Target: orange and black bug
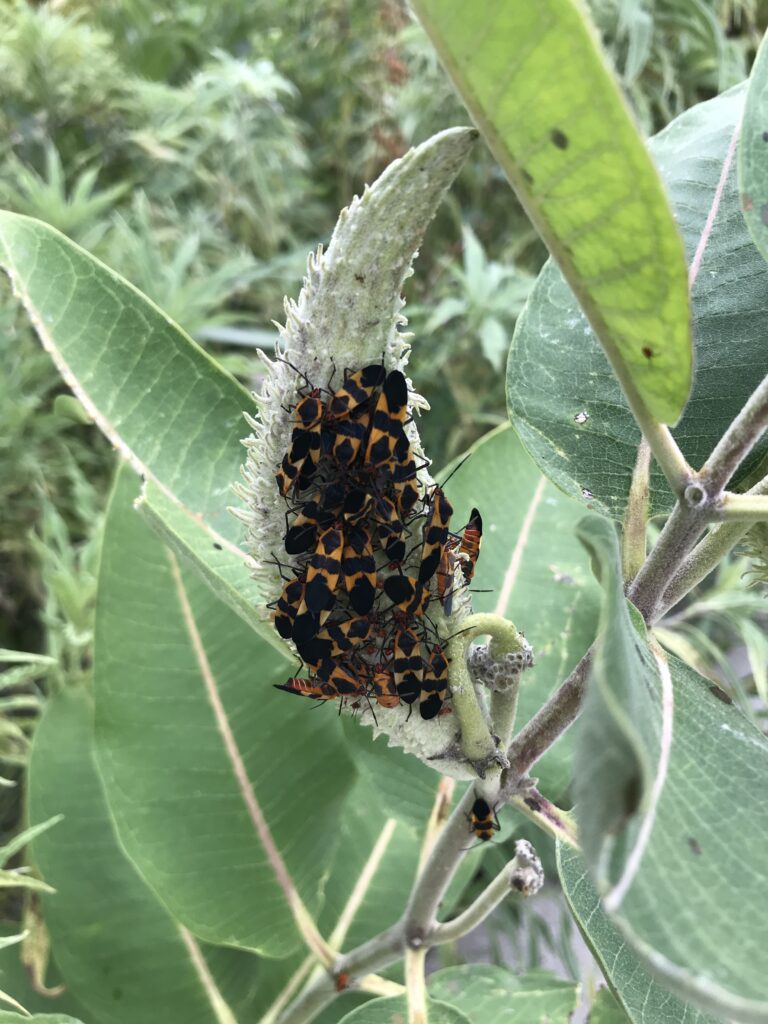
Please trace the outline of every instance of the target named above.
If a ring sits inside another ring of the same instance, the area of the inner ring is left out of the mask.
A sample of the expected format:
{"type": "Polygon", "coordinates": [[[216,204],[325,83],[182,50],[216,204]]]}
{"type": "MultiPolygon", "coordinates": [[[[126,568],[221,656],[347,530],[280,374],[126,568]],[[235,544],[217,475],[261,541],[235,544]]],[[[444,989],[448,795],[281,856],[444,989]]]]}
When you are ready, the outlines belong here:
{"type": "Polygon", "coordinates": [[[406,379],[400,371],[394,370],[387,375],[381,392],[377,400],[365,453],[365,462],[367,466],[375,468],[389,464],[394,458],[407,413],[407,399],[408,393],[406,379]]]}
{"type": "Polygon", "coordinates": [[[422,719],[429,720],[437,716],[441,710],[447,695],[448,679],[448,662],[443,652],[442,647],[438,644],[433,647],[424,673],[420,696],[420,712],[422,719]]]}
{"type": "Polygon", "coordinates": [[[371,695],[377,704],[386,708],[393,708],[398,706],[401,702],[401,697],[397,689],[392,672],[378,671],[374,673],[372,684],[372,691],[371,695]]]}
{"type": "Polygon", "coordinates": [[[487,802],[482,797],[477,797],[473,804],[469,817],[471,831],[478,840],[485,841],[491,840],[494,832],[501,830],[497,817],[487,802]]]}
{"type": "Polygon", "coordinates": [[[420,650],[420,643],[418,638],[411,630],[403,628],[396,631],[394,641],[394,657],[392,665],[397,692],[403,702],[410,705],[418,699],[421,693],[424,668],[420,650]]]}
{"type": "Polygon", "coordinates": [[[458,554],[466,556],[461,562],[462,571],[466,582],[470,582],[473,577],[481,545],[483,527],[481,515],[477,509],[473,508],[467,525],[464,529],[458,554]]]}
{"type": "Polygon", "coordinates": [[[292,677],[282,684],[274,684],[275,688],[292,694],[306,697],[313,700],[323,701],[337,699],[340,695],[328,682],[319,682],[313,678],[292,677]]]}
{"type": "Polygon", "coordinates": [[[367,435],[370,423],[370,416],[366,409],[362,413],[356,414],[335,424],[332,451],[333,457],[340,466],[349,466],[357,459],[367,435]]]}
{"type": "Polygon", "coordinates": [[[323,501],[318,500],[318,495],[299,506],[299,511],[290,527],[285,534],[284,543],[285,550],[288,554],[297,555],[306,552],[315,547],[317,542],[318,530],[324,530],[333,524],[338,516],[339,507],[328,503],[329,497],[326,493],[323,501]]]}
{"type": "Polygon", "coordinates": [[[353,488],[346,492],[342,508],[342,514],[345,522],[351,525],[355,525],[368,514],[374,497],[369,493],[359,488],[353,488]]]}
{"type": "Polygon", "coordinates": [[[376,568],[371,541],[367,530],[359,526],[349,531],[345,539],[341,568],[345,588],[349,596],[350,603],[354,611],[361,616],[367,615],[373,606],[376,595],[376,568]]]}
{"type": "Polygon", "coordinates": [[[418,580],[422,585],[428,582],[437,571],[448,536],[448,530],[453,509],[441,488],[436,485],[431,499],[429,514],[424,529],[424,538],[418,580]]]}
{"type": "Polygon", "coordinates": [[[344,541],[342,530],[337,527],[329,527],[319,537],[316,550],[308,562],[304,600],[306,607],[311,613],[318,614],[331,608],[334,603],[334,594],[341,571],[342,556],[344,541]]]}
{"type": "Polygon", "coordinates": [[[317,674],[322,683],[328,683],[340,696],[354,696],[365,695],[365,685],[362,679],[338,660],[328,659],[318,667],[317,674]]]}
{"type": "Polygon", "coordinates": [[[402,562],[406,554],[406,547],[403,538],[405,527],[400,517],[393,501],[385,496],[379,496],[374,499],[373,512],[373,518],[376,523],[379,540],[390,561],[396,563],[402,562]]]}
{"type": "Polygon", "coordinates": [[[280,636],[288,640],[292,635],[295,621],[301,601],[304,585],[302,579],[293,579],[286,582],[281,594],[277,601],[274,616],[274,625],[280,636]]]}
{"type": "Polygon", "coordinates": [[[443,549],[436,576],[437,582],[437,595],[443,609],[444,614],[449,617],[452,613],[452,602],[456,553],[457,539],[449,537],[443,549]]]}
{"type": "Polygon", "coordinates": [[[423,615],[430,597],[428,590],[420,584],[416,578],[403,575],[393,575],[384,580],[383,587],[385,594],[393,603],[397,611],[402,612],[406,618],[423,615]]]}
{"type": "Polygon", "coordinates": [[[358,371],[352,373],[346,372],[343,385],[334,393],[328,403],[328,415],[330,419],[339,420],[354,414],[358,410],[365,407],[372,397],[375,391],[383,385],[386,378],[386,372],[382,364],[371,364],[358,371]]]}
{"type": "Polygon", "coordinates": [[[289,449],[282,461],[281,466],[276,475],[280,495],[286,497],[294,485],[299,491],[308,485],[318,462],[321,444],[321,427],[324,415],[324,406],[316,391],[299,400],[294,412],[294,425],[289,449]]]}
{"type": "Polygon", "coordinates": [[[305,641],[296,643],[298,654],[304,662],[314,667],[326,660],[346,654],[362,644],[368,639],[372,628],[372,621],[367,615],[326,624],[317,632],[316,636],[305,641]]]}

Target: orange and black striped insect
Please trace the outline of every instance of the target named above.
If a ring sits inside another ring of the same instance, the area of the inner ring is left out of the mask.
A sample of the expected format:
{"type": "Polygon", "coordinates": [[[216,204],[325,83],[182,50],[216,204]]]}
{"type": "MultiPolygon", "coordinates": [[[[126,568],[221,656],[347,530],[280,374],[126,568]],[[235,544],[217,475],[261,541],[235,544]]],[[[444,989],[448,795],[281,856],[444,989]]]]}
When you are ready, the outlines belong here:
{"type": "Polygon", "coordinates": [[[366,409],[335,424],[332,448],[332,456],[340,466],[347,467],[356,461],[367,436],[370,424],[370,415],[366,409]]]}
{"type": "Polygon", "coordinates": [[[449,537],[443,549],[436,576],[437,584],[437,595],[443,609],[444,614],[449,617],[452,613],[452,600],[455,577],[456,548],[459,543],[457,539],[449,537]]]}
{"type": "Polygon", "coordinates": [[[438,644],[432,647],[423,678],[420,695],[420,714],[423,720],[429,720],[439,715],[447,696],[448,682],[448,662],[441,646],[438,644]]]}
{"type": "Polygon", "coordinates": [[[371,540],[368,531],[362,527],[358,526],[349,531],[346,537],[341,564],[341,571],[351,606],[356,613],[361,616],[367,615],[373,606],[376,596],[377,575],[371,540]]]}
{"type": "Polygon", "coordinates": [[[424,668],[420,650],[420,642],[415,633],[403,627],[395,632],[394,643],[394,658],[392,664],[397,692],[403,702],[410,705],[420,698],[424,668]]]}
{"type": "Polygon", "coordinates": [[[372,691],[371,695],[377,704],[386,708],[393,708],[398,706],[401,702],[401,697],[397,689],[392,673],[382,670],[374,673],[372,684],[372,691]]]}
{"type": "Polygon", "coordinates": [[[424,529],[424,538],[418,580],[421,585],[426,584],[437,571],[448,536],[449,525],[453,509],[441,488],[436,486],[431,497],[429,514],[424,529]]]}
{"type": "Polygon", "coordinates": [[[402,613],[407,618],[423,615],[430,598],[429,591],[413,577],[402,575],[393,575],[384,580],[383,587],[385,594],[393,603],[397,611],[402,613]]]}
{"type": "Polygon", "coordinates": [[[369,467],[375,468],[389,464],[393,460],[407,414],[407,401],[408,393],[406,379],[400,371],[394,370],[387,375],[381,392],[377,400],[365,453],[364,463],[369,467]]]}
{"type": "MultiPolygon", "coordinates": [[[[309,560],[307,568],[304,602],[308,611],[317,614],[330,609],[334,603],[334,594],[341,571],[344,538],[342,530],[335,526],[327,529],[320,535],[315,552],[309,560]]],[[[300,608],[299,614],[304,609],[300,608]]]]}
{"type": "Polygon", "coordinates": [[[322,701],[336,699],[339,695],[327,684],[320,683],[311,678],[292,677],[282,684],[274,684],[275,688],[292,694],[306,697],[310,699],[322,701]]]}
{"type": "Polygon", "coordinates": [[[286,581],[281,594],[277,601],[274,616],[274,624],[279,635],[285,639],[289,639],[292,635],[295,621],[302,598],[304,584],[302,579],[297,578],[286,581]]]}
{"type": "Polygon", "coordinates": [[[476,839],[484,842],[492,839],[494,833],[501,829],[496,815],[487,802],[482,797],[477,797],[473,804],[469,817],[470,828],[476,839]]]}
{"type": "Polygon", "coordinates": [[[467,525],[464,529],[459,549],[459,554],[465,556],[461,561],[461,566],[465,581],[469,583],[473,577],[481,546],[483,527],[482,518],[478,510],[473,507],[467,525]]]}
{"type": "Polygon", "coordinates": [[[372,620],[366,616],[362,616],[325,624],[324,628],[319,629],[314,637],[296,644],[299,656],[306,664],[315,667],[325,660],[345,655],[364,643],[369,637],[372,627],[372,620]]]}
{"type": "Polygon", "coordinates": [[[277,484],[281,495],[287,497],[292,487],[300,491],[308,486],[319,459],[321,444],[321,427],[324,415],[324,406],[316,391],[299,400],[294,412],[294,426],[288,451],[284,457],[276,475],[277,484]]]}
{"type": "Polygon", "coordinates": [[[299,511],[290,527],[286,532],[284,540],[284,547],[286,552],[291,555],[302,554],[316,547],[318,534],[318,530],[328,529],[338,517],[341,505],[332,503],[335,496],[330,494],[330,489],[320,502],[318,494],[299,506],[299,511]]]}
{"type": "Polygon", "coordinates": [[[329,659],[321,663],[317,671],[317,676],[323,682],[333,687],[340,696],[356,696],[365,695],[366,689],[364,680],[357,674],[352,671],[338,660],[329,659]]]}
{"type": "Polygon", "coordinates": [[[375,391],[383,385],[387,376],[383,364],[371,364],[356,372],[345,372],[344,383],[333,395],[328,403],[328,418],[335,420],[340,420],[353,414],[358,410],[365,407],[372,398],[375,391]]]}
{"type": "Polygon", "coordinates": [[[399,563],[403,561],[406,555],[406,546],[403,537],[405,527],[392,500],[383,495],[375,498],[373,508],[373,518],[377,525],[377,533],[381,544],[390,562],[399,563]]]}

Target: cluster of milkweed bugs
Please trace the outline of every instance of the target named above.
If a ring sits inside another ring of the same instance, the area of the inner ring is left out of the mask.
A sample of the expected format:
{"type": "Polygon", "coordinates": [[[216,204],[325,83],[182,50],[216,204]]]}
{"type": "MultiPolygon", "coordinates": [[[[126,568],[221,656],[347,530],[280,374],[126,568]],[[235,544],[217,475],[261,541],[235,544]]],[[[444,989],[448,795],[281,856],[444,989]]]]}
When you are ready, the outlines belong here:
{"type": "Polygon", "coordinates": [[[338,699],[353,707],[416,708],[424,721],[449,713],[448,662],[429,611],[433,601],[449,616],[458,565],[465,584],[471,581],[480,548],[483,521],[475,508],[461,535],[450,532],[451,506],[443,490],[435,485],[425,494],[418,480],[418,464],[407,435],[408,387],[403,373],[375,363],[357,371],[345,370],[342,385],[335,390],[305,384],[293,409],[290,443],[276,472],[277,489],[286,502],[285,554],[291,558],[291,575],[283,575],[283,560],[274,553],[285,584],[272,606],[274,626],[282,638],[292,641],[310,676],[287,679],[278,689],[319,701],[338,699]]]}

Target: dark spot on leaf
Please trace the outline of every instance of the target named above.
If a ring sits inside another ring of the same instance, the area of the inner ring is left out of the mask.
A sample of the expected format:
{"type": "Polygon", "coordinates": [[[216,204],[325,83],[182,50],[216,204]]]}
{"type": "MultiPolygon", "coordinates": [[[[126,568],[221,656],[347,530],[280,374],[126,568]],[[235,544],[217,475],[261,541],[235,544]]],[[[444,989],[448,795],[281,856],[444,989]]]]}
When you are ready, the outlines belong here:
{"type": "Polygon", "coordinates": [[[753,209],[753,203],[752,199],[750,195],[746,193],[741,193],[741,201],[742,209],[748,212],[753,209]]]}
{"type": "Polygon", "coordinates": [[[531,173],[525,168],[522,169],[522,174],[524,178],[528,184],[533,184],[534,179],[531,173]]]}
{"type": "Polygon", "coordinates": [[[558,149],[565,150],[569,145],[569,140],[566,134],[559,129],[553,129],[550,134],[551,141],[558,149]]]}
{"type": "Polygon", "coordinates": [[[223,550],[222,545],[216,542],[213,543],[213,548],[216,550],[223,550]]]}
{"type": "Polygon", "coordinates": [[[768,204],[763,204],[760,210],[760,214],[761,220],[763,224],[768,225],[768,204]]]}
{"type": "Polygon", "coordinates": [[[641,791],[640,777],[635,774],[626,784],[624,790],[624,810],[627,817],[633,816],[637,811],[640,803],[641,791]]]}
{"type": "Polygon", "coordinates": [[[112,991],[112,998],[116,1001],[122,1000],[123,995],[123,991],[119,988],[114,988],[112,991]]]}
{"type": "Polygon", "coordinates": [[[535,811],[539,811],[541,807],[540,802],[536,799],[532,797],[525,797],[524,802],[531,810],[535,811]]]}
{"type": "Polygon", "coordinates": [[[719,700],[725,704],[729,705],[733,705],[733,700],[722,688],[715,684],[712,684],[709,688],[710,692],[719,700]]]}
{"type": "Polygon", "coordinates": [[[642,349],[642,354],[646,359],[650,359],[654,356],[654,352],[652,348],[648,346],[644,346],[642,349]]]}
{"type": "Polygon", "coordinates": [[[762,136],[762,138],[764,142],[768,142],[768,131],[763,131],[762,136]]]}
{"type": "Polygon", "coordinates": [[[364,275],[356,273],[354,276],[356,280],[360,283],[364,283],[365,279],[364,275]]]}
{"type": "Polygon", "coordinates": [[[692,837],[688,837],[687,842],[692,852],[696,855],[700,855],[702,851],[699,843],[696,838],[691,836],[692,837]]]}

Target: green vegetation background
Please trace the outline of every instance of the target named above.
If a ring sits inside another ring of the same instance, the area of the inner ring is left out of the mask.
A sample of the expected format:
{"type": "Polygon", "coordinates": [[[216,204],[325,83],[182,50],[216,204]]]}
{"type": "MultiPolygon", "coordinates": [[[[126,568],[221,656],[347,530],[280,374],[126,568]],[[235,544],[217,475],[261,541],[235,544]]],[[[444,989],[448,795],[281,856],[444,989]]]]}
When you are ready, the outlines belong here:
{"type": "MultiPolygon", "coordinates": [[[[250,386],[260,373],[253,348],[272,346],[284,294],[297,294],[308,251],[328,238],[340,208],[397,157],[435,131],[467,120],[425,37],[400,0],[230,0],[222,4],[145,0],[60,0],[46,4],[0,0],[0,205],[53,224],[136,284],[250,386]]],[[[28,738],[46,682],[72,685],[88,677],[101,512],[115,456],[63,385],[2,281],[0,285],[0,647],[51,655],[56,665],[0,665],[0,687],[30,695],[28,706],[3,719],[0,734],[1,775],[13,780],[23,771],[28,738]]],[[[409,320],[417,338],[412,371],[434,408],[422,427],[426,447],[440,466],[505,418],[502,371],[514,324],[546,254],[489,154],[478,147],[431,230],[415,277],[409,283],[409,320]]],[[[757,0],[591,0],[593,14],[643,127],[651,135],[684,109],[744,79],[768,19],[768,3],[757,0]]],[[[21,787],[0,789],[0,833],[17,828],[21,787]]]]}

